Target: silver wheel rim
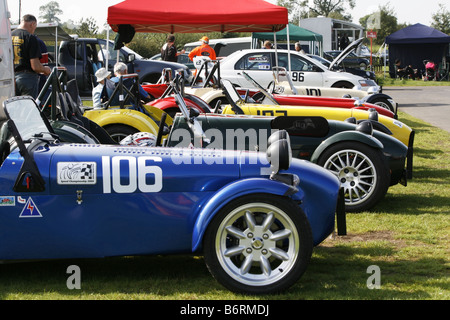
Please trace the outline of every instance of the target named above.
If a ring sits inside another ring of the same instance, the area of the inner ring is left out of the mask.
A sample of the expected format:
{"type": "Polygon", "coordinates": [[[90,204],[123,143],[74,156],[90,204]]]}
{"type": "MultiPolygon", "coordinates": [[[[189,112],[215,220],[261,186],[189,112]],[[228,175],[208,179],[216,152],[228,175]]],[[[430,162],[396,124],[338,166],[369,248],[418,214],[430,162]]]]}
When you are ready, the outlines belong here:
{"type": "Polygon", "coordinates": [[[253,286],[264,286],[272,284],[280,280],[289,273],[297,261],[299,248],[299,236],[294,224],[287,214],[277,207],[264,203],[250,203],[239,207],[228,214],[219,227],[215,241],[215,247],[219,262],[225,272],[233,279],[243,284],[253,286]]]}
{"type": "Polygon", "coordinates": [[[392,111],[390,105],[384,102],[381,101],[379,102],[374,103],[374,104],[379,106],[390,111],[392,111]]]}
{"type": "Polygon", "coordinates": [[[116,134],[111,134],[110,137],[115,141],[119,143],[121,143],[119,142],[128,136],[129,135],[127,135],[123,133],[114,133],[116,134]]]}
{"type": "Polygon", "coordinates": [[[338,177],[342,187],[344,188],[345,198],[346,205],[353,206],[360,204],[368,199],[374,191],[377,181],[376,168],[370,159],[364,154],[355,150],[340,150],[331,156],[325,163],[324,167],[338,177]]]}

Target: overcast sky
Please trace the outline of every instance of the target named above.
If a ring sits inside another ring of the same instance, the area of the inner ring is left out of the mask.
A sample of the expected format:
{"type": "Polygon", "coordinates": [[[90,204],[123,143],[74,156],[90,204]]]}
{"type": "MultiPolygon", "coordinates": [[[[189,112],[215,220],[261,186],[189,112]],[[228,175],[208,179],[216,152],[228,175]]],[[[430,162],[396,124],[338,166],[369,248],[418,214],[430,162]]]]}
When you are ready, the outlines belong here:
{"type": "MultiPolygon", "coordinates": [[[[447,10],[450,10],[450,5],[448,0],[428,0],[425,2],[417,0],[356,0],[356,6],[351,12],[354,23],[359,23],[359,18],[376,11],[381,4],[383,6],[389,3],[391,8],[393,8],[396,14],[398,23],[405,23],[412,24],[419,23],[430,26],[432,21],[431,16],[438,11],[438,4],[441,3],[446,5],[447,10]]],[[[64,14],[60,18],[63,23],[70,19],[77,23],[82,18],[87,18],[92,17],[96,19],[98,26],[102,26],[106,23],[107,13],[107,8],[112,5],[122,2],[122,0],[56,0],[64,14]]],[[[7,0],[13,21],[17,21],[19,17],[19,1],[22,5],[21,14],[31,13],[38,17],[39,15],[39,7],[51,1],[52,0],[7,0]]],[[[276,3],[276,0],[265,0],[272,3],[276,3]]]]}

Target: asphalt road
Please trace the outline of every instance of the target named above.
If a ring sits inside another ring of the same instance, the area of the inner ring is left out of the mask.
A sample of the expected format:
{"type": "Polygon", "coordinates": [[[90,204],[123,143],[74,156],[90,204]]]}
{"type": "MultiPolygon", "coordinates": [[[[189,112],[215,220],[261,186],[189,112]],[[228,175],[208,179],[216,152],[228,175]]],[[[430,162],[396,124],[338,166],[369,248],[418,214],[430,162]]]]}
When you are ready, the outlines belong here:
{"type": "Polygon", "coordinates": [[[384,87],[382,92],[392,97],[399,105],[399,110],[439,128],[450,132],[450,85],[448,86],[413,87],[384,87]]]}

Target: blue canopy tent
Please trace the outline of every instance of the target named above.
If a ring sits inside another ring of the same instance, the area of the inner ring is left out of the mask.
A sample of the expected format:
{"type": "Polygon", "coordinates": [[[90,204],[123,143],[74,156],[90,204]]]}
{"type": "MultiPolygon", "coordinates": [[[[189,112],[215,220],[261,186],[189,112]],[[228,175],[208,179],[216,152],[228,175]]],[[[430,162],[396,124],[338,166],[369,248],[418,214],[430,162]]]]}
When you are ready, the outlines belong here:
{"type": "Polygon", "coordinates": [[[400,59],[402,61],[402,65],[412,65],[413,69],[418,69],[423,71],[425,68],[423,62],[425,60],[432,60],[436,63],[446,63],[446,57],[449,51],[450,36],[443,33],[433,28],[418,23],[413,25],[409,26],[391,34],[385,39],[385,43],[389,45],[389,72],[391,77],[395,77],[394,65],[396,59],[400,59]]]}

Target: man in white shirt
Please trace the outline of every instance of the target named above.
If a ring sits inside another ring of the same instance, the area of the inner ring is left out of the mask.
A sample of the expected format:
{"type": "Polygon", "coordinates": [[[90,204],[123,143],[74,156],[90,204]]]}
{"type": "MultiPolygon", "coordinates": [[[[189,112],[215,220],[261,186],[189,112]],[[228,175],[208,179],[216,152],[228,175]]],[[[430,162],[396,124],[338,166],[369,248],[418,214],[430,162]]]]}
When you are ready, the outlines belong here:
{"type": "Polygon", "coordinates": [[[102,66],[95,74],[97,81],[98,85],[94,88],[92,92],[93,104],[94,108],[102,107],[103,104],[108,101],[110,97],[114,90],[114,84],[109,78],[112,73],[108,71],[102,66]]]}

